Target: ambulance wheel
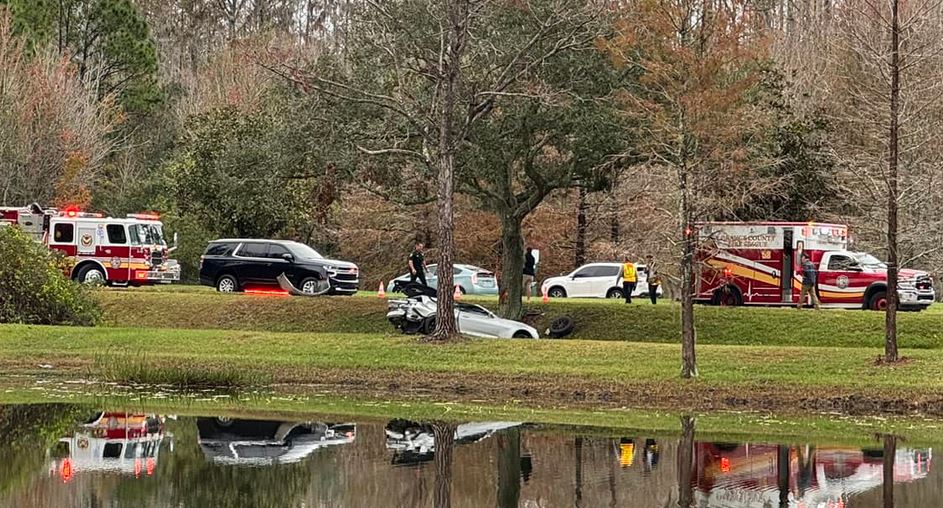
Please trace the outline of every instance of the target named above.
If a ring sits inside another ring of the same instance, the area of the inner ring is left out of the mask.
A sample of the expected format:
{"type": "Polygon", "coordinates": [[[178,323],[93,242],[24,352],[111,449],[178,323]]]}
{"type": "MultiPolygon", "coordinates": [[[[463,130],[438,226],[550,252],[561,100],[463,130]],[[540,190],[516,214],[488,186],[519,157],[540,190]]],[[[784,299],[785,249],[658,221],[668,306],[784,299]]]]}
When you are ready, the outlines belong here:
{"type": "Polygon", "coordinates": [[[230,293],[235,292],[239,290],[239,286],[237,281],[235,277],[231,275],[223,275],[217,280],[216,287],[217,291],[223,293],[230,293]]]}
{"type": "Polygon", "coordinates": [[[887,309],[888,302],[887,295],[886,291],[878,291],[873,294],[869,300],[868,305],[868,309],[878,311],[883,311],[887,309]]]}
{"type": "Polygon", "coordinates": [[[86,264],[79,272],[77,278],[79,283],[91,285],[104,285],[107,281],[106,275],[102,269],[96,265],[92,264],[86,264]]]}
{"type": "Polygon", "coordinates": [[[713,297],[713,301],[714,305],[723,306],[739,306],[743,304],[743,300],[740,291],[736,286],[726,286],[716,290],[713,297]]]}

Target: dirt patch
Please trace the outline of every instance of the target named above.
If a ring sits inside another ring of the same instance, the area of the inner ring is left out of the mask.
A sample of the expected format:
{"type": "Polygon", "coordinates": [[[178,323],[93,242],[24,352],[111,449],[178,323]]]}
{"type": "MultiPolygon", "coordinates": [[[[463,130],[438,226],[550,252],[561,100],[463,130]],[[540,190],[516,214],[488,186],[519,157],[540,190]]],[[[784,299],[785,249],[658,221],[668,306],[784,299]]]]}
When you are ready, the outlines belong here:
{"type": "Polygon", "coordinates": [[[878,355],[872,364],[874,366],[880,366],[891,367],[902,366],[910,364],[914,360],[909,357],[901,357],[895,362],[888,362],[883,355],[878,355]]]}

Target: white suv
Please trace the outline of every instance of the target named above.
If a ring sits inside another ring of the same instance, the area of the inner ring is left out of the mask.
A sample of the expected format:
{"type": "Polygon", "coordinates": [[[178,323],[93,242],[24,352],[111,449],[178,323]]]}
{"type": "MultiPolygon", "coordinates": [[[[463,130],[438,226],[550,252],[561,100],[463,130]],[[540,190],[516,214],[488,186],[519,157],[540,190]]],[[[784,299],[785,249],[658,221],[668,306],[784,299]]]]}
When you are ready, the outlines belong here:
{"type": "MultiPolygon", "coordinates": [[[[541,290],[553,298],[576,297],[605,298],[624,298],[621,279],[622,271],[622,263],[589,263],[580,267],[569,274],[546,279],[541,286],[541,290]]],[[[648,273],[646,265],[636,264],[638,282],[632,296],[637,297],[648,295],[647,277],[648,273]]],[[[664,293],[660,285],[655,293],[660,296],[664,293]]]]}

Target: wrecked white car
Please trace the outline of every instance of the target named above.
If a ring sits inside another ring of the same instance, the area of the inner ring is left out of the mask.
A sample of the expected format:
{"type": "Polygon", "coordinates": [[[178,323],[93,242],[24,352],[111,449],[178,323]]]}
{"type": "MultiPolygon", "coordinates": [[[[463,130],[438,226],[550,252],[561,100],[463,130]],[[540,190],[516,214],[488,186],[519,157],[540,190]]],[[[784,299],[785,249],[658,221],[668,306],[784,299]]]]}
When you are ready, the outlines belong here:
{"type": "MultiPolygon", "coordinates": [[[[490,338],[539,338],[538,330],[524,323],[501,318],[482,306],[455,302],[455,312],[458,328],[461,333],[472,336],[490,338]]],[[[435,328],[436,320],[436,299],[422,295],[400,300],[391,300],[388,305],[387,318],[395,328],[407,334],[430,334],[435,328]]]]}

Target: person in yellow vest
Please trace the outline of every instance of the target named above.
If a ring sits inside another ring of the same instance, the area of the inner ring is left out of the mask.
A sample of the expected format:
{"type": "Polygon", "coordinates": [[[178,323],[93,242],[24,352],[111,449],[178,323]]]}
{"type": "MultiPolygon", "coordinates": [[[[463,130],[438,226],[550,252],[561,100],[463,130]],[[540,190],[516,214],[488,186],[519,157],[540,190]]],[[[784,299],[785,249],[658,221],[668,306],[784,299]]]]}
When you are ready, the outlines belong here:
{"type": "Polygon", "coordinates": [[[621,276],[623,292],[625,299],[625,303],[630,304],[632,303],[632,293],[634,292],[637,282],[637,272],[634,263],[630,261],[629,257],[626,255],[624,259],[623,267],[621,276]]]}

